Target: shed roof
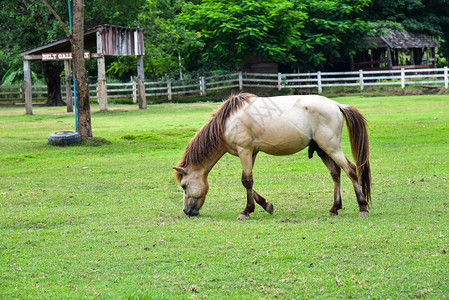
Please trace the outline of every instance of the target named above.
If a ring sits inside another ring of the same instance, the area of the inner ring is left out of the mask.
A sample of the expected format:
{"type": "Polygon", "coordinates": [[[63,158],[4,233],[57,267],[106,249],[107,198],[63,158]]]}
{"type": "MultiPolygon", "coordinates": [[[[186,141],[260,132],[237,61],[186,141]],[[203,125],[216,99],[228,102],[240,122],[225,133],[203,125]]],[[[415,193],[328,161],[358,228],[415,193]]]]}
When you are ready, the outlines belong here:
{"type": "Polygon", "coordinates": [[[420,48],[434,48],[439,46],[430,36],[422,32],[403,31],[391,30],[386,30],[384,34],[380,34],[373,37],[369,37],[364,41],[368,43],[368,48],[384,48],[389,47],[395,49],[420,48]]]}
{"type": "MultiPolygon", "coordinates": [[[[144,29],[118,26],[103,24],[89,29],[84,32],[84,45],[85,49],[96,47],[96,52],[105,55],[144,55],[143,38],[143,34],[144,29]],[[101,47],[99,48],[97,44],[97,34],[101,35],[101,47]]],[[[71,44],[69,38],[62,38],[64,39],[57,40],[23,51],[20,53],[22,57],[26,55],[38,55],[43,53],[62,52],[71,52],[71,44]]]]}

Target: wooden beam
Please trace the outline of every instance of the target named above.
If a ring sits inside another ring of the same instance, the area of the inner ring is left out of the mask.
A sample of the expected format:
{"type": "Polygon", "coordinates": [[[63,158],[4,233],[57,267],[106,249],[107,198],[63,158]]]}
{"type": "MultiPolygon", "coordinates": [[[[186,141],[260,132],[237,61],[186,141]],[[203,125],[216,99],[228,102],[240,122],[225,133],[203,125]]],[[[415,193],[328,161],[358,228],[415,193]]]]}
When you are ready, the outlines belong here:
{"type": "Polygon", "coordinates": [[[144,56],[141,55],[137,56],[137,68],[138,80],[137,85],[138,85],[137,89],[138,93],[138,100],[139,108],[142,109],[146,109],[147,107],[146,98],[146,94],[144,82],[144,68],[143,57],[144,56]]]}
{"type": "Polygon", "coordinates": [[[42,60],[42,55],[23,55],[22,58],[22,60],[26,61],[33,60],[42,60]]]}
{"type": "Polygon", "coordinates": [[[24,70],[25,90],[25,102],[26,114],[30,114],[31,115],[33,114],[32,107],[32,87],[31,78],[30,61],[28,60],[24,60],[23,63],[24,70]]]}
{"type": "Polygon", "coordinates": [[[66,60],[64,61],[65,71],[65,80],[66,94],[67,112],[73,112],[73,97],[71,88],[72,74],[71,69],[71,65],[70,61],[66,60]]]}
{"type": "MultiPolygon", "coordinates": [[[[22,60],[43,60],[43,55],[39,54],[40,55],[24,55],[22,56],[22,60]]],[[[91,54],[85,56],[87,59],[87,57],[92,58],[103,58],[104,56],[103,54],[99,53],[89,53],[91,54]]]]}
{"type": "Polygon", "coordinates": [[[391,49],[390,47],[387,47],[387,57],[388,69],[391,70],[393,66],[392,58],[391,49]]]}
{"type": "MultiPolygon", "coordinates": [[[[107,90],[106,84],[105,65],[105,61],[104,57],[99,57],[97,61],[98,75],[98,100],[101,112],[102,111],[107,111],[108,109],[107,90]]],[[[100,32],[97,32],[97,53],[103,53],[103,49],[102,36],[100,32]]]]}

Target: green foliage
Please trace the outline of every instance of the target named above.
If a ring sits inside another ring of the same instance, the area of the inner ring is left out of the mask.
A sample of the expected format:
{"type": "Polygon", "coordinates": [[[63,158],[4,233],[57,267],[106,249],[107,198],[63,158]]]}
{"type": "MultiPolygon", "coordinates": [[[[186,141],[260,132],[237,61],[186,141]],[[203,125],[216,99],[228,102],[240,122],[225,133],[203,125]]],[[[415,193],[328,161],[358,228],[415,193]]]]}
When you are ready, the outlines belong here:
{"type": "Polygon", "coordinates": [[[184,24],[192,30],[196,31],[200,41],[205,45],[203,54],[205,61],[219,60],[225,65],[236,68],[253,53],[260,54],[280,62],[289,62],[295,59],[289,52],[296,42],[299,35],[299,31],[307,15],[303,12],[296,10],[293,3],[289,1],[254,1],[250,0],[242,1],[219,1],[209,0],[197,5],[191,5],[186,8],[181,16],[184,24]]]}
{"type": "Polygon", "coordinates": [[[285,64],[291,64],[296,69],[313,69],[321,67],[325,62],[340,56],[342,52],[349,53],[357,48],[358,39],[369,31],[369,25],[356,16],[369,2],[364,0],[356,1],[303,1],[299,0],[283,1],[266,0],[262,1],[247,0],[243,1],[226,1],[206,0],[197,5],[189,4],[181,16],[184,25],[191,30],[196,31],[199,39],[204,45],[202,58],[205,62],[218,61],[235,69],[239,67],[243,61],[254,54],[285,64]]]}
{"type": "MultiPolygon", "coordinates": [[[[21,83],[23,78],[23,69],[9,69],[4,75],[0,82],[1,82],[1,85],[6,86],[15,85],[21,83]]],[[[35,72],[31,70],[31,78],[33,83],[36,84],[44,84],[44,80],[35,72]]]]}
{"type": "Polygon", "coordinates": [[[371,32],[371,25],[358,16],[369,3],[367,0],[347,1],[301,1],[296,1],[299,5],[298,9],[307,12],[307,18],[301,33],[301,41],[300,46],[293,50],[294,55],[299,59],[293,66],[300,71],[314,71],[318,69],[322,69],[326,66],[332,65],[332,61],[343,56],[348,57],[349,54],[353,54],[360,48],[360,40],[371,32]]]}
{"type": "MultiPolygon", "coordinates": [[[[9,70],[17,71],[22,68],[19,52],[51,41],[58,37],[65,36],[64,32],[62,28],[45,5],[38,1],[2,1],[0,5],[0,18],[2,21],[0,24],[0,49],[2,49],[0,53],[1,57],[0,62],[0,78],[9,70]]],[[[68,17],[64,18],[66,14],[63,14],[64,9],[67,10],[65,1],[48,1],[61,16],[66,21],[68,17]]]]}
{"type": "MultiPolygon", "coordinates": [[[[209,175],[210,191],[199,218],[187,218],[182,211],[182,191],[174,180],[171,167],[176,164],[196,130],[205,124],[218,103],[152,105],[148,110],[138,110],[136,105],[110,105],[110,112],[93,112],[94,134],[108,141],[95,141],[72,147],[52,147],[45,141],[51,132],[73,128],[73,115],[67,115],[63,107],[36,107],[33,115],[25,115],[23,108],[1,108],[0,113],[0,231],[0,290],[3,298],[54,299],[94,298],[115,299],[310,299],[314,298],[393,299],[415,298],[444,299],[448,292],[449,210],[449,163],[448,159],[449,101],[448,95],[397,97],[346,97],[335,100],[358,107],[368,120],[373,181],[373,204],[370,217],[360,218],[351,182],[342,174],[343,209],[338,217],[327,217],[327,212],[332,204],[333,185],[327,170],[319,158],[308,159],[305,152],[283,157],[259,155],[254,172],[255,188],[276,206],[274,215],[270,215],[258,208],[248,221],[239,222],[235,219],[245,205],[245,190],[240,182],[241,168],[238,158],[225,154],[209,175]]],[[[345,153],[350,156],[346,134],[342,140],[345,153]]]]}
{"type": "Polygon", "coordinates": [[[131,73],[131,74],[135,73],[136,65],[136,59],[135,57],[127,56],[122,56],[114,59],[108,64],[108,69],[106,70],[107,74],[113,75],[119,77],[119,78],[123,78],[124,74],[131,73]]]}
{"type": "Polygon", "coordinates": [[[449,33],[449,2],[446,0],[404,0],[398,1],[378,0],[372,2],[362,15],[365,20],[376,22],[380,20],[384,20],[402,24],[407,30],[421,30],[428,33],[437,39],[440,44],[438,50],[441,56],[446,56],[446,62],[449,55],[448,47],[449,33]]]}
{"type": "Polygon", "coordinates": [[[142,11],[142,7],[147,4],[147,0],[133,0],[132,4],[121,0],[96,0],[92,1],[85,1],[86,8],[85,9],[85,25],[87,29],[101,24],[107,24],[121,26],[137,27],[139,20],[139,15],[142,11]]]}
{"type": "Polygon", "coordinates": [[[2,83],[2,85],[7,86],[13,85],[13,84],[16,80],[16,79],[20,73],[18,70],[9,70],[3,77],[1,81],[2,83]]]}
{"type": "Polygon", "coordinates": [[[146,72],[156,76],[167,73],[173,73],[179,71],[179,64],[178,55],[184,56],[186,48],[193,47],[201,47],[201,43],[197,39],[195,33],[186,30],[178,20],[178,16],[181,12],[184,5],[184,0],[175,0],[171,1],[161,0],[155,0],[153,1],[148,1],[143,10],[139,16],[142,22],[142,27],[146,28],[145,41],[146,55],[144,58],[146,72]]]}

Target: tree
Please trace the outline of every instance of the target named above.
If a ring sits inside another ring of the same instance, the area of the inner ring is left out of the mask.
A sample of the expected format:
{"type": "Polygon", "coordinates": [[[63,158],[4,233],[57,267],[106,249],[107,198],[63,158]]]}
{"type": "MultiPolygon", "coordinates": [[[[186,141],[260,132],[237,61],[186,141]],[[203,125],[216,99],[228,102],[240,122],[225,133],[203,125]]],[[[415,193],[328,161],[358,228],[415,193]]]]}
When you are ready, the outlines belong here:
{"type": "Polygon", "coordinates": [[[59,62],[47,62],[45,63],[40,63],[42,67],[42,71],[47,85],[48,96],[45,105],[50,106],[64,106],[67,104],[62,100],[61,87],[60,89],[61,84],[61,80],[60,73],[64,70],[64,66],[59,62]]]}
{"type": "MultiPolygon", "coordinates": [[[[358,40],[370,31],[369,25],[357,16],[369,2],[369,0],[323,1],[290,0],[286,1],[266,0],[262,1],[250,0],[229,0],[225,1],[215,0],[205,0],[198,4],[190,4],[184,11],[181,17],[185,26],[191,30],[197,32],[199,40],[204,44],[202,60],[207,63],[219,60],[221,64],[234,69],[239,67],[244,60],[254,53],[282,64],[289,65],[291,69],[304,70],[314,70],[318,68],[324,68],[332,59],[340,57],[345,52],[354,52],[358,45],[358,40]]],[[[192,56],[199,51],[194,48],[192,56]]]]}
{"type": "MultiPolygon", "coordinates": [[[[183,11],[181,16],[184,26],[197,33],[199,41],[204,44],[202,60],[208,64],[214,61],[219,61],[224,68],[235,69],[239,67],[243,60],[255,53],[279,62],[287,63],[296,60],[289,52],[293,47],[298,46],[298,41],[300,34],[299,30],[307,17],[305,13],[295,9],[294,4],[290,1],[276,1],[272,0],[258,1],[252,0],[232,1],[224,1],[206,0],[197,5],[191,4],[183,11]]],[[[191,55],[196,60],[197,49],[193,49],[191,55]]]]}
{"type": "Polygon", "coordinates": [[[83,138],[91,138],[92,136],[90,106],[88,80],[87,72],[85,67],[84,50],[84,0],[74,0],[73,9],[73,35],[71,41],[72,49],[73,69],[76,83],[77,93],[77,112],[78,110],[77,123],[78,131],[83,138]]]}
{"type": "MultiPolygon", "coordinates": [[[[178,56],[186,57],[188,47],[200,47],[201,45],[197,38],[196,33],[186,30],[185,26],[179,22],[179,16],[185,4],[185,0],[154,0],[152,1],[147,1],[141,8],[138,18],[140,27],[145,28],[145,50],[146,54],[144,58],[145,72],[152,74],[155,79],[162,74],[173,74],[179,72],[179,63],[178,56]]],[[[135,58],[131,57],[120,57],[109,65],[108,74],[114,74],[120,77],[134,71],[136,62],[135,58]]]]}
{"type": "Polygon", "coordinates": [[[371,32],[371,25],[360,17],[365,7],[369,4],[370,0],[352,0],[332,1],[312,0],[314,1],[298,0],[294,0],[296,9],[304,12],[308,15],[301,30],[299,46],[293,49],[292,52],[298,60],[294,63],[295,69],[304,71],[325,70],[332,67],[333,62],[341,59],[355,53],[360,48],[360,40],[371,32]]]}

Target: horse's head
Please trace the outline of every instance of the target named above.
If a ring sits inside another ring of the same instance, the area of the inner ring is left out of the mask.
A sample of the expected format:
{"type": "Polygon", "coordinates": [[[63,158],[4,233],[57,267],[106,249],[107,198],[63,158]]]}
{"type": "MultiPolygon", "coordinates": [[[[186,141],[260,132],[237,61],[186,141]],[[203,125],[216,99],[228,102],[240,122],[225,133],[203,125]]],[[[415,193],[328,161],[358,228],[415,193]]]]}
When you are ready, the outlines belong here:
{"type": "Polygon", "coordinates": [[[173,167],[177,173],[177,178],[183,190],[183,210],[186,215],[191,216],[199,216],[199,211],[204,203],[209,187],[207,180],[207,176],[197,171],[185,168],[179,167],[173,167]]]}

